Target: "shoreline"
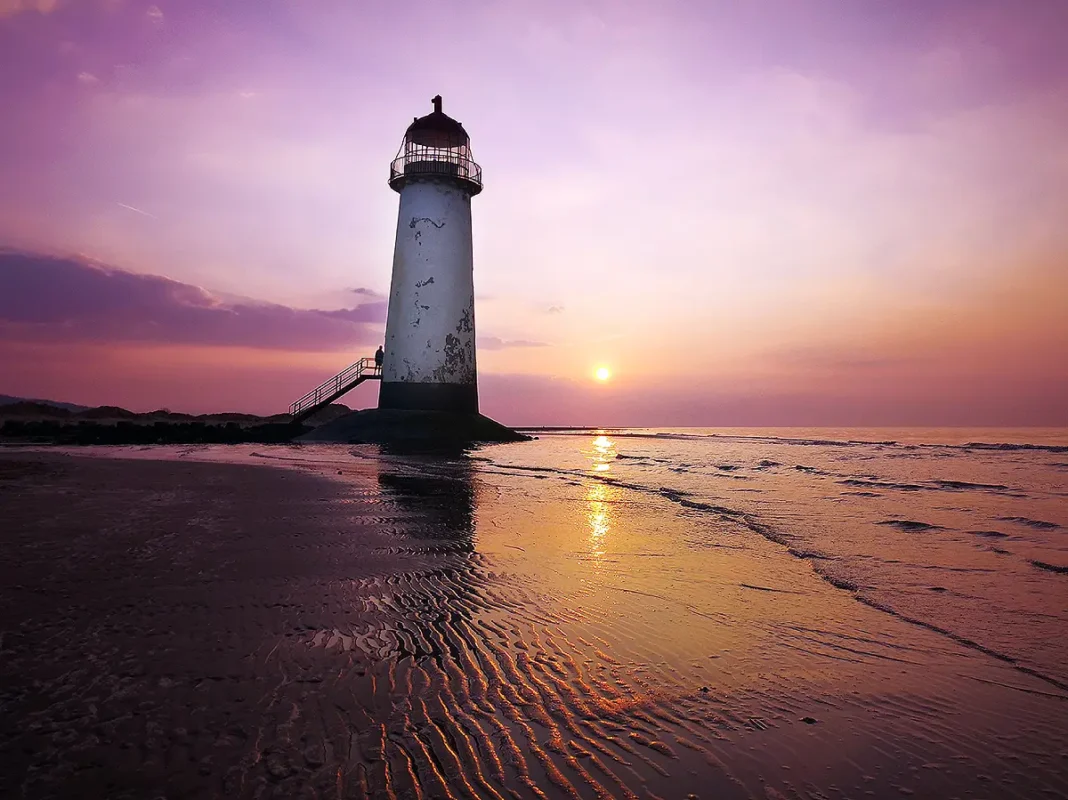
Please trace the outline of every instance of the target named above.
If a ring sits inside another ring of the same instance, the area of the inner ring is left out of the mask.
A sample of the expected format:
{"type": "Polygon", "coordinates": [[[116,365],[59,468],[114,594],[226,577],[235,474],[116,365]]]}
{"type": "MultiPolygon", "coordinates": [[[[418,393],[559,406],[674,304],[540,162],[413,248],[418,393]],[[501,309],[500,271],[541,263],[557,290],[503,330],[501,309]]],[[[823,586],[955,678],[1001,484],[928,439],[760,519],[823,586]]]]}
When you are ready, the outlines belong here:
{"type": "Polygon", "coordinates": [[[814,786],[868,787],[880,797],[950,791],[984,797],[1004,779],[1036,791],[1068,791],[1051,762],[976,762],[979,752],[1057,745],[1063,697],[1011,668],[863,605],[760,536],[741,540],[735,523],[682,511],[669,500],[598,481],[559,482],[564,495],[549,495],[537,474],[513,475],[479,461],[398,459],[342,446],[244,447],[0,449],[0,515],[10,522],[0,563],[11,600],[0,611],[0,696],[10,712],[0,724],[0,758],[24,768],[0,779],[0,794],[24,784],[30,796],[64,791],[120,797],[162,793],[198,796],[318,793],[358,798],[406,792],[533,796],[606,793],[748,797],[768,787],[787,795],[814,786]],[[1004,708],[1012,708],[1011,741],[1002,738],[1004,708]],[[910,746],[917,735],[929,743],[921,755],[910,746]]]}

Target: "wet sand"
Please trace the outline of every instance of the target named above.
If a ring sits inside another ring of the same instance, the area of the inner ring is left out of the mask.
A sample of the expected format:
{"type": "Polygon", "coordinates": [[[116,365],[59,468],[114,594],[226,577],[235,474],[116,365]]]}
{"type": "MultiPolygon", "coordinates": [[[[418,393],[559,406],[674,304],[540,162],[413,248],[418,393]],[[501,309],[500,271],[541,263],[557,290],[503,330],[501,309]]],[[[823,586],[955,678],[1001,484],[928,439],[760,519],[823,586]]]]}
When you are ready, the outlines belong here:
{"type": "Polygon", "coordinates": [[[431,567],[421,555],[392,553],[383,519],[368,515],[349,487],[323,479],[264,467],[142,462],[0,452],[1,586],[0,694],[4,711],[0,725],[0,796],[127,797],[234,795],[275,786],[280,796],[300,796],[303,787],[329,793],[376,779],[373,759],[361,756],[375,711],[375,674],[356,656],[331,656],[307,646],[307,633],[342,621],[358,625],[361,615],[379,616],[360,605],[372,587],[431,567]]]}
{"type": "Polygon", "coordinates": [[[730,514],[678,513],[677,498],[645,496],[602,481],[564,482],[582,508],[582,538],[576,541],[574,508],[536,476],[481,473],[465,461],[421,463],[357,457],[339,449],[336,458],[296,469],[0,451],[0,705],[0,796],[20,797],[600,797],[1068,797],[1068,695],[1055,682],[860,602],[764,536],[743,538],[730,514]]]}

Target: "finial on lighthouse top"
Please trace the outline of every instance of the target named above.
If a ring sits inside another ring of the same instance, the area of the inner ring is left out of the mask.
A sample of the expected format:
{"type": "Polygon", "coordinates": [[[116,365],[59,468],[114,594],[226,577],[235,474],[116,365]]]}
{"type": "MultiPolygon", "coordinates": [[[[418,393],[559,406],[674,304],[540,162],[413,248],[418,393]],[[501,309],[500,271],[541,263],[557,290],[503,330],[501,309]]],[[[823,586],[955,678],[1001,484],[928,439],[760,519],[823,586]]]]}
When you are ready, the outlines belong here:
{"type": "Polygon", "coordinates": [[[470,138],[461,123],[442,112],[442,97],[437,95],[432,98],[433,112],[415,119],[407,128],[401,148],[391,165],[390,187],[399,192],[414,179],[443,179],[455,183],[473,196],[482,190],[481,168],[473,159],[470,146],[470,138]]]}

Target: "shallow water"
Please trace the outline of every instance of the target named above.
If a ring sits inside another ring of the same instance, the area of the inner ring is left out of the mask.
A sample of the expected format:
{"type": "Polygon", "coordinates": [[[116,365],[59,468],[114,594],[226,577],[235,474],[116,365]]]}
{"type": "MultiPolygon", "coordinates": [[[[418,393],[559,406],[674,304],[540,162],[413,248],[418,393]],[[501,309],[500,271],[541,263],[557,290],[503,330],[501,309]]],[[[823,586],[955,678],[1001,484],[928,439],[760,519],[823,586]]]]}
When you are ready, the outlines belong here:
{"type": "Polygon", "coordinates": [[[590,479],[631,492],[660,495],[694,517],[709,516],[782,545],[789,557],[807,560],[816,574],[874,607],[920,623],[1035,670],[1061,689],[1068,687],[1068,648],[1059,640],[1068,627],[1068,435],[1063,431],[897,431],[881,429],[864,431],[776,431],[774,436],[697,432],[617,432],[571,441],[560,435],[541,441],[537,460],[516,446],[493,449],[490,468],[511,472],[546,468],[592,472],[590,479]]]}
{"type": "MultiPolygon", "coordinates": [[[[297,465],[355,481],[354,503],[392,532],[395,552],[426,556],[431,566],[353,590],[353,615],[302,635],[298,645],[337,659],[355,652],[379,665],[381,781],[395,793],[544,796],[894,797],[1068,797],[1068,432],[1064,431],[870,431],[572,431],[447,459],[388,456],[371,447],[307,446],[173,449],[175,457],[297,465]]],[[[126,451],[125,456],[160,457],[160,450],[126,451]]]]}

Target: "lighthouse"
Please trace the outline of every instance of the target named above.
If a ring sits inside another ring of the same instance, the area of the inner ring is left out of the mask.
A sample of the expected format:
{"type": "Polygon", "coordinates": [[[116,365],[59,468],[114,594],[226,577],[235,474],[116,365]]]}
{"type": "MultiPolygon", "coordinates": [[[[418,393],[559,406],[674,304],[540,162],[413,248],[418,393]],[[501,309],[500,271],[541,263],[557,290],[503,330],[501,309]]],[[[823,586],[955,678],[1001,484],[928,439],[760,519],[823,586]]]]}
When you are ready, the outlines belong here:
{"type": "Polygon", "coordinates": [[[399,195],[399,209],[381,370],[375,358],[363,357],[292,404],[289,412],[295,424],[308,419],[365,381],[380,380],[378,408],[350,411],[299,436],[300,440],[357,444],[380,444],[438,452],[481,442],[518,442],[531,438],[480,414],[477,383],[471,215],[471,199],[482,191],[481,167],[473,160],[469,136],[460,123],[443,113],[441,96],[435,96],[432,113],[415,119],[406,131],[399,152],[391,164],[389,184],[399,195]]]}
{"type": "Polygon", "coordinates": [[[389,184],[400,196],[378,408],[478,414],[473,269],[471,199],[482,191],[481,169],[472,157],[470,138],[461,123],[442,112],[442,97],[435,96],[432,113],[415,119],[407,129],[399,151],[391,165],[389,184]]]}

